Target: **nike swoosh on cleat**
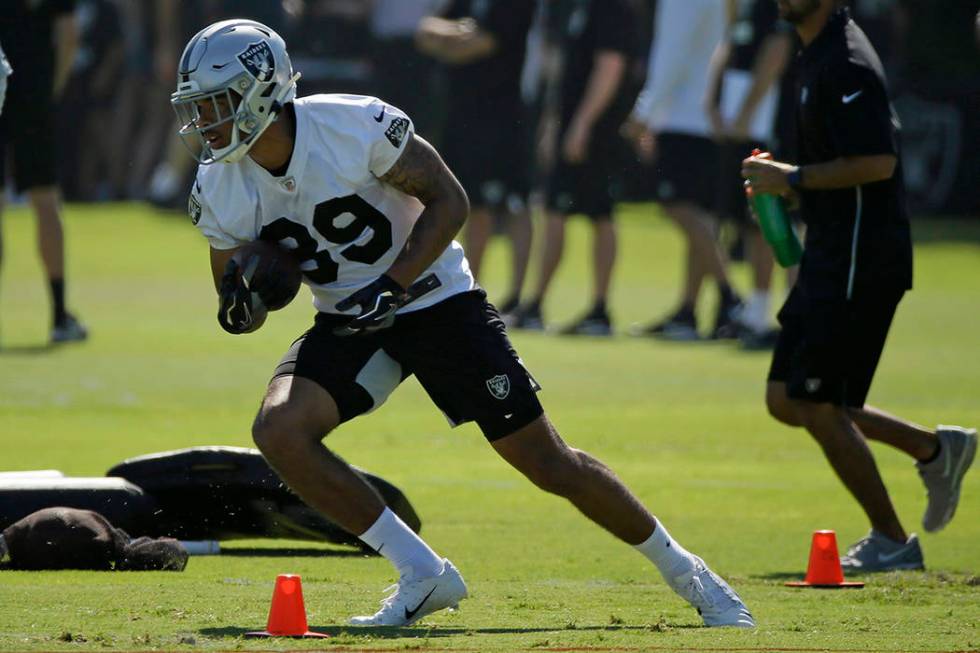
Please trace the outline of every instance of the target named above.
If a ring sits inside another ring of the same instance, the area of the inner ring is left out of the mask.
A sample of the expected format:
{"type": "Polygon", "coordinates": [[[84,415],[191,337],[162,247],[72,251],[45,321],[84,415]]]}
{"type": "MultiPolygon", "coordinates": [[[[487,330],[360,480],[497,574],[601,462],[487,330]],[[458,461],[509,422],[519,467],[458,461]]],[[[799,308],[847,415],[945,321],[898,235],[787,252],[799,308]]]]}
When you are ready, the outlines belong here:
{"type": "Polygon", "coordinates": [[[434,586],[426,596],[422,600],[413,610],[409,610],[407,606],[404,609],[404,615],[406,620],[411,620],[420,609],[434,592],[438,586],[434,586]]]}
{"type": "Polygon", "coordinates": [[[907,552],[903,547],[903,549],[890,554],[878,553],[877,560],[879,564],[886,564],[907,553],[907,552]]]}

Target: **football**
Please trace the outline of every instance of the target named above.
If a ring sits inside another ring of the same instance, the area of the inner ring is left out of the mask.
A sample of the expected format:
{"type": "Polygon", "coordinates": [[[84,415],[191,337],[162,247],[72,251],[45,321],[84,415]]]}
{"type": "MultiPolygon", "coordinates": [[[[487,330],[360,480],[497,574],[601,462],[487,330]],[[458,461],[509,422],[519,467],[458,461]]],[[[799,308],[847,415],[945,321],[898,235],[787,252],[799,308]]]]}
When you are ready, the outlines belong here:
{"type": "Polygon", "coordinates": [[[303,275],[298,262],[289,251],[273,243],[259,240],[249,243],[239,248],[231,258],[239,265],[242,275],[253,295],[257,295],[267,310],[272,311],[281,309],[290,303],[299,291],[303,275]]]}

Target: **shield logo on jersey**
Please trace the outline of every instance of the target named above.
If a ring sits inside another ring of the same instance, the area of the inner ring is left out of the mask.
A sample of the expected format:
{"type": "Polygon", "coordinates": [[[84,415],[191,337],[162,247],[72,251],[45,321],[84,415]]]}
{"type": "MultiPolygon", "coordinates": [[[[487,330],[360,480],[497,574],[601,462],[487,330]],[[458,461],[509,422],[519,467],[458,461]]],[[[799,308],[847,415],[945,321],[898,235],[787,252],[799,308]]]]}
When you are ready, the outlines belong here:
{"type": "Polygon", "coordinates": [[[510,389],[510,381],[508,375],[497,375],[487,380],[486,385],[489,391],[496,399],[501,400],[505,399],[509,395],[510,389]]]}
{"type": "Polygon", "coordinates": [[[271,80],[275,67],[275,61],[273,53],[267,42],[261,41],[249,45],[246,49],[237,55],[239,61],[248,73],[261,82],[265,82],[271,80]]]}
{"type": "Polygon", "coordinates": [[[407,132],[410,123],[406,118],[398,117],[394,117],[386,131],[385,135],[389,141],[394,147],[398,148],[401,144],[407,132]]]}
{"type": "Polygon", "coordinates": [[[195,196],[192,193],[189,197],[188,206],[188,213],[194,225],[197,225],[200,219],[202,211],[202,206],[195,196]]]}
{"type": "Polygon", "coordinates": [[[805,389],[810,393],[816,393],[821,387],[822,383],[821,379],[817,378],[809,378],[805,380],[805,389]]]}

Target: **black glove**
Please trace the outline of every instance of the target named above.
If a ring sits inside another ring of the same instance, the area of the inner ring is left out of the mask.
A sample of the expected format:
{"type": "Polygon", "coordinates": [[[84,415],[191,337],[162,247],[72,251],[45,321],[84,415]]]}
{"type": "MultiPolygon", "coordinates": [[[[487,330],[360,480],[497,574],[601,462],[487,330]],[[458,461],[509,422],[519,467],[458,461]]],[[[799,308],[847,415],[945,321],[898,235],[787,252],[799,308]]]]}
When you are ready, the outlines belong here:
{"type": "Polygon", "coordinates": [[[219,295],[219,309],[217,319],[222,328],[230,334],[241,334],[253,332],[263,325],[267,315],[267,310],[257,293],[253,293],[248,286],[248,279],[244,277],[238,263],[233,259],[228,262],[220,284],[219,295]]]}
{"type": "Polygon", "coordinates": [[[346,311],[359,305],[361,313],[346,324],[334,329],[333,334],[340,336],[360,335],[369,334],[389,327],[394,323],[396,311],[408,301],[408,294],[399,284],[386,275],[382,275],[370,284],[336,304],[336,310],[346,311]]]}

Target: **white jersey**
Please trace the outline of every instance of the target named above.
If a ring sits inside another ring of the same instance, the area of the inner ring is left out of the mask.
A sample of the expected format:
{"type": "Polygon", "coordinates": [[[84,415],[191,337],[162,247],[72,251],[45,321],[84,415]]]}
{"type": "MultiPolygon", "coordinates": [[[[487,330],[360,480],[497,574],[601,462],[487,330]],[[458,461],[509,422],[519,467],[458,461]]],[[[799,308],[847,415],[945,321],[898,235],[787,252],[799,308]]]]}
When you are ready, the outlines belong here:
{"type": "MultiPolygon", "coordinates": [[[[275,242],[294,251],[304,272],[304,282],[312,289],[316,310],[338,314],[335,304],[385,273],[401,250],[424,207],[418,200],[379,180],[399,158],[414,129],[410,120],[403,112],[373,97],[333,94],[311,96],[295,100],[296,136],[292,157],[285,174],[278,178],[246,156],[239,163],[201,165],[188,203],[192,220],[215,249],[231,249],[259,239],[275,242]]],[[[461,246],[455,240],[421,276],[435,274],[441,285],[402,308],[401,312],[415,311],[476,287],[461,246]]],[[[357,314],[357,307],[347,313],[357,314]]]]}
{"type": "Polygon", "coordinates": [[[707,91],[709,64],[714,50],[723,37],[726,24],[725,3],[720,0],[658,0],[656,12],[653,44],[649,55],[647,79],[633,110],[633,117],[658,132],[681,133],[705,137],[711,132],[703,101],[707,91]]]}

